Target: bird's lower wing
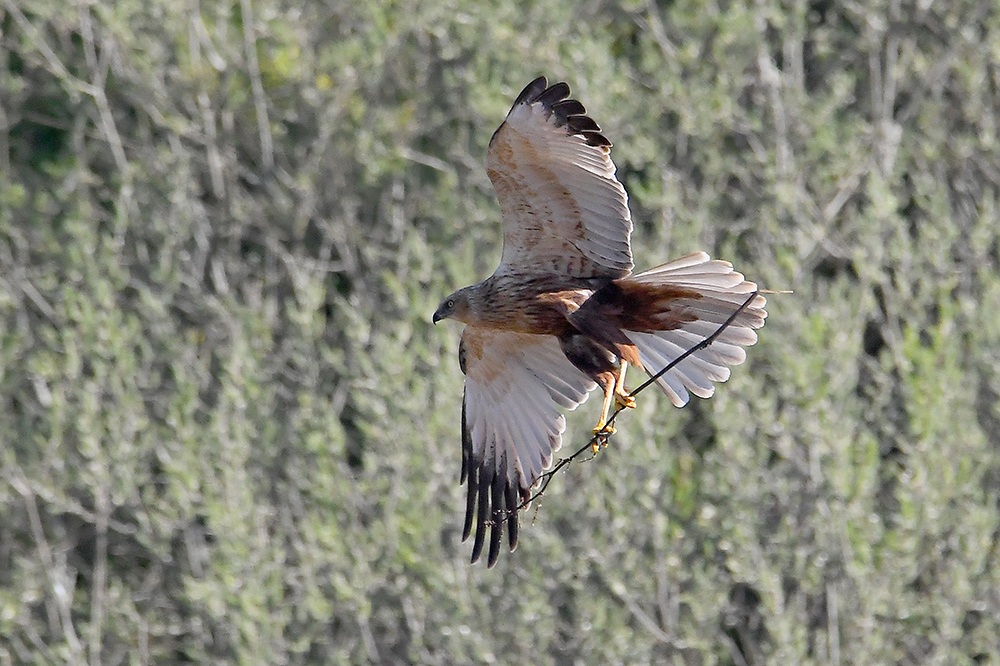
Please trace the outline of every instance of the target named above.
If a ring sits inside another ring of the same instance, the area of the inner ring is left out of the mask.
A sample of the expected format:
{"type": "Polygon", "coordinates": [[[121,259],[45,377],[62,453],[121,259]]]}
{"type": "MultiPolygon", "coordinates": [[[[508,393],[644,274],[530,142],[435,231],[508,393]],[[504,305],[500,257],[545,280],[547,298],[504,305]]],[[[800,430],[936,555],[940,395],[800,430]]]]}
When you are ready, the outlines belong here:
{"type": "Polygon", "coordinates": [[[503,522],[507,523],[510,550],[516,548],[518,524],[516,509],[552,462],[552,454],[561,447],[565,423],[564,410],[574,410],[597,385],[567,360],[554,337],[467,326],[463,334],[460,354],[466,379],[463,403],[462,434],[463,447],[461,480],[468,483],[467,508],[462,541],[470,537],[473,521],[477,524],[472,557],[474,563],[482,553],[487,528],[491,528],[488,566],[494,566],[499,552],[503,522]]]}

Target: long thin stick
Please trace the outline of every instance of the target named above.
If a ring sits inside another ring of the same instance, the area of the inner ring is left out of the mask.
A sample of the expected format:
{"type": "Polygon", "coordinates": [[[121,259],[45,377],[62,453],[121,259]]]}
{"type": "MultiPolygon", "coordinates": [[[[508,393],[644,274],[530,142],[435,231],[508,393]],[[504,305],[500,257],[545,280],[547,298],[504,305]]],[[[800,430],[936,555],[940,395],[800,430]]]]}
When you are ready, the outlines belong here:
{"type": "MultiPolygon", "coordinates": [[[[752,302],[759,293],[756,289],[713,333],[677,357],[628,395],[633,398],[688,357],[712,344],[752,302]]],[[[532,502],[542,496],[555,474],[572,462],[589,449],[595,453],[582,461],[585,462],[593,459],[596,455],[595,445],[606,442],[609,434],[595,434],[588,443],[568,457],[560,459],[554,467],[540,476],[541,486],[536,492],[514,509],[513,513],[525,508],[532,502]]],[[[486,523],[491,524],[505,519],[513,512],[506,510],[500,510],[493,514],[492,519],[486,523]]],[[[625,408],[618,406],[608,419],[606,425],[610,427],[618,415],[625,408]]]]}

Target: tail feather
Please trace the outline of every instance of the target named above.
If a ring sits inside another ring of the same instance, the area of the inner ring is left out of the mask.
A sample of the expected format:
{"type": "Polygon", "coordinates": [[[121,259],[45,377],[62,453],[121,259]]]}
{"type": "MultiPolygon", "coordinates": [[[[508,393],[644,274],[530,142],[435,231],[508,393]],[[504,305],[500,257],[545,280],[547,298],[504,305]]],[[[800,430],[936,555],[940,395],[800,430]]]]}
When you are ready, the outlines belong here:
{"type": "MultiPolygon", "coordinates": [[[[631,280],[650,283],[658,283],[662,277],[666,277],[671,284],[678,284],[689,281],[700,286],[706,286],[716,283],[722,288],[731,289],[743,282],[743,275],[734,272],[731,262],[720,260],[712,260],[706,252],[696,252],[681,258],[647,270],[641,273],[630,276],[631,280]]],[[[752,288],[745,292],[751,292],[752,288]]]]}
{"type": "Polygon", "coordinates": [[[715,272],[691,273],[680,275],[668,273],[651,274],[645,273],[636,275],[629,278],[635,282],[645,284],[664,284],[668,283],[674,286],[715,290],[724,293],[744,293],[748,294],[753,291],[752,287],[741,292],[735,290],[742,288],[743,278],[741,274],[732,272],[731,265],[729,273],[715,272]]]}
{"type": "MultiPolygon", "coordinates": [[[[692,354],[674,368],[657,379],[657,383],[674,405],[680,407],[689,401],[689,392],[703,398],[711,397],[714,393],[714,382],[722,382],[728,380],[730,372],[726,365],[713,364],[692,354]]],[[[629,336],[639,349],[640,358],[644,366],[651,375],[658,369],[665,367],[690,347],[669,338],[673,336],[628,332],[629,336]]]]}
{"type": "MultiPolygon", "coordinates": [[[[720,325],[728,320],[731,315],[740,307],[750,294],[737,294],[735,299],[716,298],[707,295],[701,299],[686,299],[680,304],[697,317],[699,321],[720,325]]],[[[763,326],[766,313],[763,309],[767,302],[763,296],[758,296],[744,311],[740,313],[732,323],[734,327],[752,329],[757,329],[763,326]]]]}
{"type": "MultiPolygon", "coordinates": [[[[692,267],[699,267],[710,261],[710,256],[703,251],[699,251],[644,271],[641,275],[652,275],[660,272],[669,271],[679,274],[692,267]]],[[[701,272],[703,268],[699,268],[694,272],[701,272]]]]}
{"type": "MultiPolygon", "coordinates": [[[[668,330],[623,331],[639,352],[639,356],[647,372],[652,376],[688,350],[715,333],[758,287],[747,280],[727,262],[712,259],[701,251],[624,279],[651,287],[680,288],[696,292],[690,296],[672,299],[663,318],[669,325],[668,330]],[[678,311],[684,312],[684,320],[678,325],[678,311]]],[[[728,380],[731,366],[742,364],[747,356],[744,348],[757,342],[755,330],[764,326],[766,298],[758,294],[752,301],[709,346],[692,354],[658,379],[657,383],[677,407],[688,403],[690,393],[705,398],[714,395],[715,383],[728,380]]]]}
{"type": "MultiPolygon", "coordinates": [[[[735,323],[727,327],[716,337],[712,345],[722,358],[739,358],[739,360],[726,361],[731,364],[739,364],[744,360],[745,352],[742,347],[751,346],[755,344],[758,338],[756,332],[751,328],[739,325],[735,323]]],[[[683,328],[678,330],[679,334],[685,337],[689,347],[716,333],[725,320],[723,317],[721,321],[701,320],[685,324],[683,328]]]]}

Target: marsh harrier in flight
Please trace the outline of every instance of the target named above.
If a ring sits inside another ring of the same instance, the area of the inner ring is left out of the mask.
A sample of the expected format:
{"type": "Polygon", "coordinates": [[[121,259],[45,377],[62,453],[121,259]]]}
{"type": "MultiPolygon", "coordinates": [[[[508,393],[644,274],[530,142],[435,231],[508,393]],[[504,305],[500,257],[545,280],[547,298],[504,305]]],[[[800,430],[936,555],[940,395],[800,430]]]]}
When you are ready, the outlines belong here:
{"type": "MultiPolygon", "coordinates": [[[[486,167],[500,203],[503,225],[503,249],[499,268],[484,282],[457,290],[442,301],[432,321],[450,318],[465,323],[458,358],[466,378],[462,412],[462,482],[469,483],[463,542],[476,522],[472,561],[479,559],[490,528],[488,567],[496,563],[505,523],[511,551],[517,546],[519,505],[528,498],[560,446],[566,420],[561,410],[573,410],[599,385],[604,393],[603,409],[594,434],[605,436],[613,432],[607,417],[613,399],[621,406],[634,406],[623,385],[628,364],[653,374],[715,332],[757,289],[729,264],[698,252],[634,275],[630,241],[632,225],[626,192],[616,177],[608,140],[562,81],[551,86],[540,76],[522,91],[489,144],[486,167]]],[[[742,363],[766,317],[764,296],[756,296],[712,344],[686,358],[656,381],[675,406],[684,406],[691,394],[707,399],[730,374],[728,366],[742,363]]]]}

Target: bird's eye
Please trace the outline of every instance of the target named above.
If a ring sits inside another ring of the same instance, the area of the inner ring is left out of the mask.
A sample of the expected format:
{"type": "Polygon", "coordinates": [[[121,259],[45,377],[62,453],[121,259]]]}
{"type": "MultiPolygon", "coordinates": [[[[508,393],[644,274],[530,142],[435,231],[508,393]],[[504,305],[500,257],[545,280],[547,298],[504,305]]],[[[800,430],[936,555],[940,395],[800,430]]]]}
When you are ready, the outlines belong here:
{"type": "Polygon", "coordinates": [[[454,308],[455,304],[455,302],[453,299],[449,299],[446,304],[446,308],[450,309],[454,308]]]}

